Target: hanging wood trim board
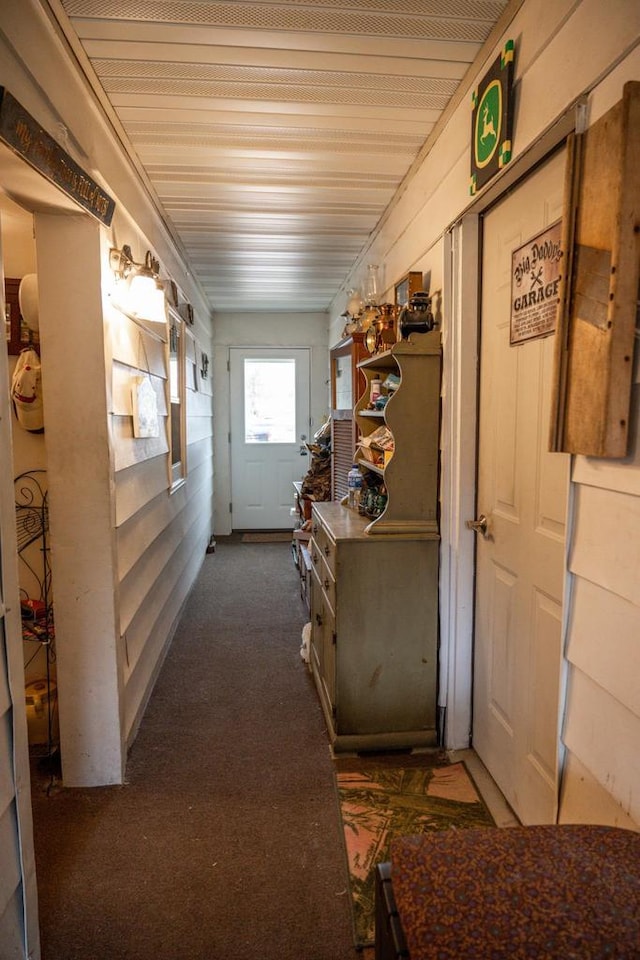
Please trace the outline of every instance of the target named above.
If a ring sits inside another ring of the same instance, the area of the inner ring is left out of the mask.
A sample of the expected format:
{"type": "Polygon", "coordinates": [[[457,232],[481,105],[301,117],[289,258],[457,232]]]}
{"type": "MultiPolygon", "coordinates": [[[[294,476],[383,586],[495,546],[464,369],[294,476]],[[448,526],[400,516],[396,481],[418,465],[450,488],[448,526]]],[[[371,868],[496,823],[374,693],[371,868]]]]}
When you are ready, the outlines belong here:
{"type": "Polygon", "coordinates": [[[567,254],[560,303],[555,353],[556,374],[551,426],[551,450],[597,457],[623,457],[627,455],[640,259],[640,82],[626,83],[622,99],[570,146],[565,200],[563,246],[567,254]]]}

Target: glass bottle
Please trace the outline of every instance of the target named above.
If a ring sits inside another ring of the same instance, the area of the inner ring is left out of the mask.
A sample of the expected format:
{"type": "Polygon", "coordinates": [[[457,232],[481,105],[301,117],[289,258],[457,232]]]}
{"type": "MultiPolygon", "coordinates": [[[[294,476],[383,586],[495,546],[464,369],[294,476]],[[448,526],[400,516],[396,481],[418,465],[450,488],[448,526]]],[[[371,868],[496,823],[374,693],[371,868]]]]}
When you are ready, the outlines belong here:
{"type": "Polygon", "coordinates": [[[378,298],[379,294],[378,289],[378,264],[369,264],[367,267],[367,273],[365,302],[366,306],[374,306],[378,304],[378,298]]]}

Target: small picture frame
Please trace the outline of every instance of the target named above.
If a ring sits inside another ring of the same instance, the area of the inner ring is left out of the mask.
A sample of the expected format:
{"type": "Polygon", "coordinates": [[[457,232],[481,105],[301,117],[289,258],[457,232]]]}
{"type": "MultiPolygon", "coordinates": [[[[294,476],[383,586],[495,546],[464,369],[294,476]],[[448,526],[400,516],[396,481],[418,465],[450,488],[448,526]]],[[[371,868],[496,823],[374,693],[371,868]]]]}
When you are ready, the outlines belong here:
{"type": "Polygon", "coordinates": [[[405,305],[413,294],[423,289],[423,276],[421,271],[411,271],[404,276],[394,287],[395,297],[395,304],[400,307],[405,305]]]}

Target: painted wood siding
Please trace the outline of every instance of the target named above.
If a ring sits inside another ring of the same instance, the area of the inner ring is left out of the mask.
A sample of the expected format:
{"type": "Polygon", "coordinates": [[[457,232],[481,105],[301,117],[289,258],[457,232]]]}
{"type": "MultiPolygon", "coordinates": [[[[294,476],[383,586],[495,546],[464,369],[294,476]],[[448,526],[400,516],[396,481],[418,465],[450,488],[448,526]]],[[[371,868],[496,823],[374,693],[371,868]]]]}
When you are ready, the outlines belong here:
{"type": "Polygon", "coordinates": [[[132,741],[184,602],[202,562],[212,527],[212,453],[213,431],[210,381],[199,377],[201,344],[186,334],[186,480],[171,493],[169,487],[169,464],[166,345],[122,315],[112,339],[112,390],[110,415],[114,465],[114,493],[119,631],[123,669],[124,736],[128,744],[132,741]],[[134,438],[133,433],[131,387],[134,376],[148,374],[157,398],[161,434],[155,438],[134,438]]]}
{"type": "MultiPolygon", "coordinates": [[[[574,524],[570,561],[573,582],[568,624],[567,655],[569,670],[564,740],[570,753],[568,768],[571,773],[573,758],[589,772],[594,793],[599,788],[613,799],[606,819],[615,823],[627,816],[640,826],[640,765],[637,758],[640,739],[640,448],[637,441],[640,404],[640,375],[636,356],[632,419],[636,432],[631,454],[623,460],[598,460],[582,457],[575,458],[572,477],[575,497],[574,524]]],[[[572,819],[574,785],[569,781],[569,796],[564,815],[572,819]]]]}
{"type": "MultiPolygon", "coordinates": [[[[633,826],[640,824],[640,769],[636,750],[640,739],[640,499],[640,454],[638,448],[640,386],[635,387],[632,421],[636,431],[632,456],[614,463],[576,458],[571,476],[575,521],[568,548],[572,586],[568,603],[567,690],[563,737],[567,746],[561,819],[590,819],[633,826]]],[[[428,275],[439,255],[436,245],[469,208],[470,92],[508,37],[516,38],[516,115],[513,163],[529,151],[580,97],[587,96],[589,123],[593,123],[621,98],[624,82],[640,78],[640,5],[621,0],[603,4],[597,0],[561,0],[553,4],[538,0],[526,0],[503,36],[452,107],[445,129],[433,131],[402,190],[396,195],[363,258],[331,306],[330,341],[339,339],[347,288],[358,285],[368,261],[384,264],[383,287],[392,292],[393,286],[408,270],[422,269],[428,275]]],[[[446,325],[453,306],[443,303],[445,380],[444,423],[456,398],[446,396],[447,375],[454,367],[446,349],[451,335],[446,325]]],[[[443,474],[446,479],[451,473],[451,450],[457,439],[449,435],[443,458],[443,474]]],[[[473,339],[476,317],[472,311],[464,317],[462,335],[473,339]]],[[[448,658],[447,637],[443,632],[441,658],[448,658]]],[[[472,488],[471,476],[461,476],[461,482],[472,488]]],[[[454,277],[453,282],[464,286],[464,277],[454,277]]]]}

